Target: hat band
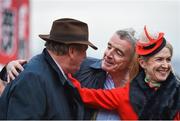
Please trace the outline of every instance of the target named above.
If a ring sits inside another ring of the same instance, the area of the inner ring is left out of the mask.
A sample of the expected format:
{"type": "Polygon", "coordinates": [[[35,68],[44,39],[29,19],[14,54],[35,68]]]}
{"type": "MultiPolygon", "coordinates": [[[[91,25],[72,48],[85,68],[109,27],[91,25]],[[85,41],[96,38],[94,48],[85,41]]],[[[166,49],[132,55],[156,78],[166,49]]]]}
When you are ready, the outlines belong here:
{"type": "Polygon", "coordinates": [[[66,42],[69,42],[70,39],[71,43],[73,41],[88,41],[88,36],[86,35],[60,35],[56,36],[54,35],[50,35],[50,39],[52,40],[56,40],[54,41],[58,40],[62,40],[64,43],[67,39],[68,41],[66,42]]]}
{"type": "MultiPolygon", "coordinates": [[[[147,56],[153,56],[154,55],[164,48],[166,44],[166,40],[167,39],[163,38],[161,45],[156,49],[150,53],[146,55],[142,55],[146,57],[147,56]]],[[[154,45],[155,47],[155,44],[154,45]]],[[[153,45],[152,44],[152,46],[153,46],[153,45]]],[[[145,49],[145,48],[144,47],[144,49],[145,49]]],[[[146,47],[146,49],[147,49],[147,48],[146,47]]]]}
{"type": "Polygon", "coordinates": [[[152,49],[152,48],[156,46],[156,43],[154,43],[148,46],[143,46],[143,49],[146,50],[152,49]]]}

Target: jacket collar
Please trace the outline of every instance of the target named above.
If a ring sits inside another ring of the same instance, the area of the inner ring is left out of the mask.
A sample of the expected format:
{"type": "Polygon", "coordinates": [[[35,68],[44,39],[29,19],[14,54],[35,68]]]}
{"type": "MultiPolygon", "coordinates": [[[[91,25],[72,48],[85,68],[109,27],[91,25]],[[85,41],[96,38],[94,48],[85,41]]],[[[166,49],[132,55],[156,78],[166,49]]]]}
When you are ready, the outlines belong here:
{"type": "Polygon", "coordinates": [[[90,65],[91,68],[98,69],[103,69],[101,68],[102,60],[101,58],[100,60],[98,60],[94,63],[90,65]]]}
{"type": "Polygon", "coordinates": [[[60,70],[55,62],[48,52],[46,48],[43,50],[43,54],[48,63],[50,64],[54,71],[56,71],[56,72],[58,75],[58,77],[62,84],[65,85],[63,84],[67,81],[60,70]]]}

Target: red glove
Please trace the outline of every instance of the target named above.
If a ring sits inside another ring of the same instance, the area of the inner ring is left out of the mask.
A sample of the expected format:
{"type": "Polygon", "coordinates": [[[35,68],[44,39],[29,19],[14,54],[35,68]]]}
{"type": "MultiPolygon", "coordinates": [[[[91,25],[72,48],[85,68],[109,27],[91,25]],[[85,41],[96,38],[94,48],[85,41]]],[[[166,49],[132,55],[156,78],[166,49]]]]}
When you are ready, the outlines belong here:
{"type": "Polygon", "coordinates": [[[73,78],[71,74],[69,73],[68,72],[68,77],[73,84],[76,88],[81,88],[81,84],[80,83],[77,79],[73,78]]]}

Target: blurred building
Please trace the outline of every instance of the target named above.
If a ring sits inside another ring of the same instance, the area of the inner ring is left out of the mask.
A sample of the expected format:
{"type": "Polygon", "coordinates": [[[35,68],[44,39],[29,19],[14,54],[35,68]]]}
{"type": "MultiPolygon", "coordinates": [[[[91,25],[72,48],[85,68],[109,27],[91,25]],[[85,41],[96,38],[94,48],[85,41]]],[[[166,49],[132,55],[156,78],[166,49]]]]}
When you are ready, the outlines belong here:
{"type": "Polygon", "coordinates": [[[0,64],[5,64],[10,61],[16,59],[20,58],[24,58],[25,59],[29,57],[29,0],[0,0],[0,64]]]}

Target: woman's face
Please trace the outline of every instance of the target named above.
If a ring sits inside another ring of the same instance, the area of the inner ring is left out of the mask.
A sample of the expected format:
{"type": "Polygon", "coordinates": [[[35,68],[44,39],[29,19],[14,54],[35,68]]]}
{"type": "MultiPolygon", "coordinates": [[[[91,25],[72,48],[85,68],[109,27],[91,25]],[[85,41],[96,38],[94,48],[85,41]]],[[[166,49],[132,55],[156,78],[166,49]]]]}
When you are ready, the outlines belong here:
{"type": "Polygon", "coordinates": [[[155,81],[161,82],[162,81],[166,80],[169,74],[170,74],[171,68],[171,58],[172,56],[169,49],[165,47],[161,50],[161,51],[146,60],[146,61],[142,59],[139,60],[141,67],[144,68],[146,75],[150,80],[155,81]]]}

